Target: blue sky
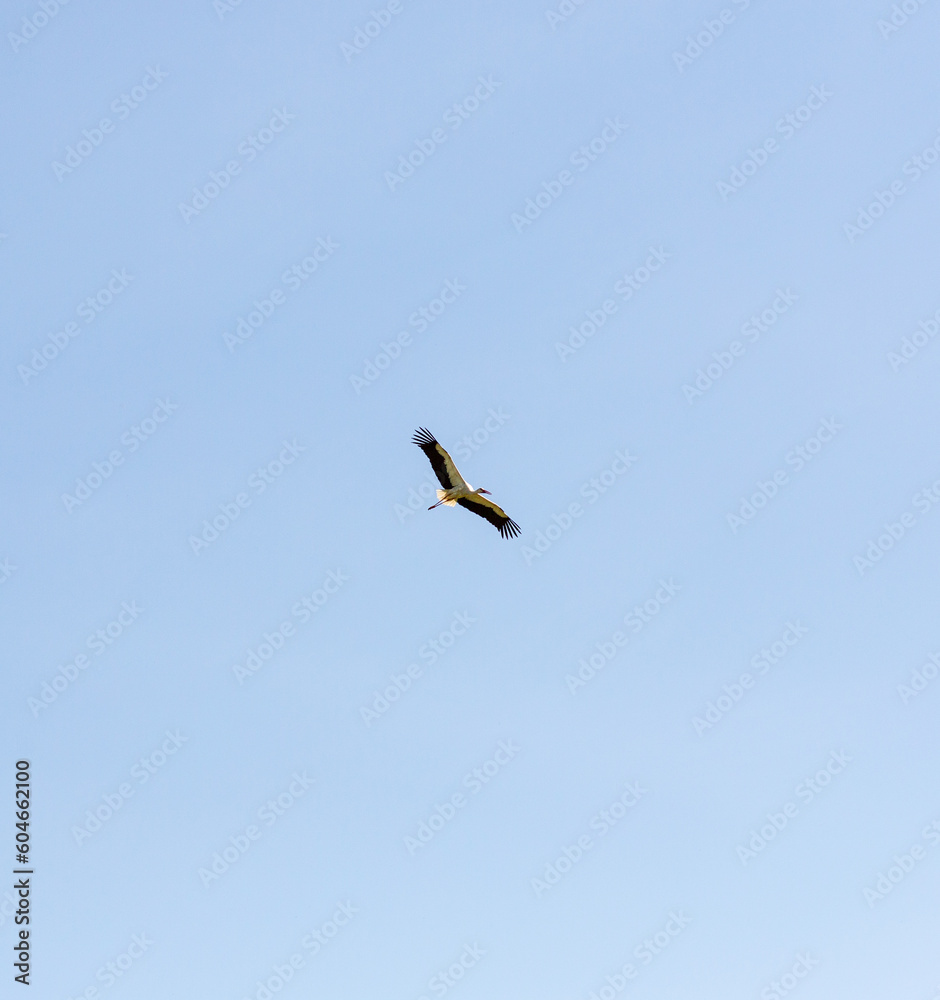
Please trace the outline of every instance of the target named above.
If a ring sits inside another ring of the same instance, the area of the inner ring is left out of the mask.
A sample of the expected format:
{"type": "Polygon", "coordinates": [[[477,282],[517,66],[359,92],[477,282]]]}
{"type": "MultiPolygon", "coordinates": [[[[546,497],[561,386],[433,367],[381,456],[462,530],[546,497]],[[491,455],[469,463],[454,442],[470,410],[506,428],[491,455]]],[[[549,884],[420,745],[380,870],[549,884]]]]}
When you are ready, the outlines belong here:
{"type": "MultiPolygon", "coordinates": [[[[89,6],[15,1],[3,13],[6,144],[0,188],[3,456],[0,610],[6,627],[2,741],[12,824],[15,761],[32,762],[32,996],[57,998],[306,996],[542,1000],[609,998],[935,998],[940,801],[937,796],[938,631],[940,291],[936,288],[940,121],[932,106],[940,13],[930,4],[772,2],[433,4],[210,3],[89,6]],[[523,529],[512,542],[461,508],[427,511],[431,467],[409,437],[425,425],[523,529]]],[[[13,949],[12,873],[0,894],[0,943],[13,949]]]]}

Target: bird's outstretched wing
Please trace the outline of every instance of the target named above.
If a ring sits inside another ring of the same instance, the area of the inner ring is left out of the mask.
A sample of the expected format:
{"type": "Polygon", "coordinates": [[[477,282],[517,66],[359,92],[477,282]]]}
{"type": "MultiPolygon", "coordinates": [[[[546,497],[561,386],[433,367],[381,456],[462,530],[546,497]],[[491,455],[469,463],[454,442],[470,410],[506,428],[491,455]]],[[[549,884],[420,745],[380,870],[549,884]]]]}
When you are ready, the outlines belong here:
{"type": "Polygon", "coordinates": [[[465,483],[449,454],[426,428],[419,428],[412,437],[412,442],[420,447],[427,456],[438,479],[445,489],[451,489],[465,483]]]}
{"type": "Polygon", "coordinates": [[[520,527],[497,505],[485,497],[481,496],[458,498],[457,503],[461,506],[484,518],[497,527],[501,536],[508,539],[518,536],[521,531],[520,527]]]}

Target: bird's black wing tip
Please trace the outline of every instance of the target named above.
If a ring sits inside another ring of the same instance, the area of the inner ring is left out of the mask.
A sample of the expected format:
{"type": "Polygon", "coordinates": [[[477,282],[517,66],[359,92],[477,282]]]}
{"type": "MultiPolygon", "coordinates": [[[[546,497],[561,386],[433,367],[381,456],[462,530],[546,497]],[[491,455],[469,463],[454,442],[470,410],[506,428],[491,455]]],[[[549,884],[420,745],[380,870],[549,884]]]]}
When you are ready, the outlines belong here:
{"type": "Polygon", "coordinates": [[[416,430],[412,438],[412,442],[420,447],[421,446],[432,444],[436,444],[436,439],[426,428],[422,427],[416,430]]]}
{"type": "Polygon", "coordinates": [[[500,533],[503,538],[510,539],[517,537],[521,534],[521,530],[518,524],[511,519],[508,519],[504,524],[500,526],[500,533]]]}

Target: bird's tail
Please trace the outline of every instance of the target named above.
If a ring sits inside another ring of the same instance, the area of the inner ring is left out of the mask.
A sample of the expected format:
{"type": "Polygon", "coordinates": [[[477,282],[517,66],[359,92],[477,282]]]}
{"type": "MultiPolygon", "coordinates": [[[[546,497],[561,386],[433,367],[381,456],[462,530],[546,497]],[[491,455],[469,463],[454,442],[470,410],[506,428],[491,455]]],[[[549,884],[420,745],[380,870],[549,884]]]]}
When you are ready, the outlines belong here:
{"type": "Polygon", "coordinates": [[[438,503],[442,503],[447,506],[456,506],[456,500],[447,499],[447,491],[437,488],[436,493],[438,499],[438,503]]]}

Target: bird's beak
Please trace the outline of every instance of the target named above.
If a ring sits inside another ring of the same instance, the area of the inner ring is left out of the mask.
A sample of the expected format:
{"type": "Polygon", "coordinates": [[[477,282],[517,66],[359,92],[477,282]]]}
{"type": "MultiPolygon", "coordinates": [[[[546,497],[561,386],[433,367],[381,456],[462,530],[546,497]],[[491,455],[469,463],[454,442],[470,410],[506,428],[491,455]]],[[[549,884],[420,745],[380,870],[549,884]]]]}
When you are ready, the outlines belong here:
{"type": "Polygon", "coordinates": [[[491,492],[482,488],[477,491],[481,494],[491,495],[491,492]]]}

